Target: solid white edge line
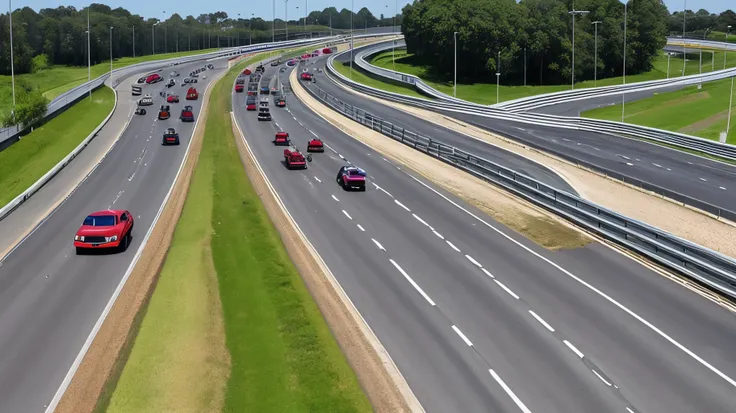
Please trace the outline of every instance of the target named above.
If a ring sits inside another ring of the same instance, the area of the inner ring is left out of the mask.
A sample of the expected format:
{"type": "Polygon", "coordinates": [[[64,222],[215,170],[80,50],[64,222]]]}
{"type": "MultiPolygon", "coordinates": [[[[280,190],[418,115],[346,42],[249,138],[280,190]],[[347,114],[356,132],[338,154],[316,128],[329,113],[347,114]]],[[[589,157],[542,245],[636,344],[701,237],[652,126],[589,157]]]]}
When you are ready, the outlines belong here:
{"type": "Polygon", "coordinates": [[[495,278],[487,269],[483,268],[481,268],[481,272],[482,271],[488,276],[493,279],[495,279],[495,278]]]}
{"type": "Polygon", "coordinates": [[[349,219],[352,220],[352,217],[344,210],[342,210],[343,214],[349,219]]]}
{"type": "Polygon", "coordinates": [[[361,231],[365,232],[365,229],[359,224],[357,224],[357,226],[361,231]]]}
{"type": "Polygon", "coordinates": [[[468,339],[460,329],[454,325],[452,325],[452,329],[456,332],[458,336],[460,336],[463,341],[470,347],[471,347],[473,346],[472,342],[468,339]]]}
{"type": "Polygon", "coordinates": [[[492,376],[503,389],[515,403],[523,413],[532,413],[526,406],[515,394],[501,378],[493,369],[489,369],[489,371],[492,376]]]}
{"type": "Polygon", "coordinates": [[[506,286],[498,280],[494,278],[494,281],[504,290],[510,295],[516,299],[518,300],[520,297],[511,290],[506,286]]]}
{"type": "Polygon", "coordinates": [[[388,259],[394,266],[409,282],[432,306],[436,305],[434,302],[421,288],[393,259],[388,259]]]}
{"type": "Polygon", "coordinates": [[[453,249],[457,252],[461,252],[453,243],[448,240],[446,240],[446,243],[453,249]]]}
{"type": "Polygon", "coordinates": [[[725,374],[668,335],[648,321],[595,287],[549,259],[534,251],[474,214],[411,175],[409,176],[439,196],[496,232],[511,242],[550,265],[603,298],[638,321],[682,351],[708,369],[723,379],[734,387],[736,387],[736,381],[725,374]]]}
{"type": "Polygon", "coordinates": [[[386,251],[384,247],[376,240],[372,238],[371,239],[377,247],[378,248],[383,251],[386,251]]]}
{"type": "Polygon", "coordinates": [[[340,202],[338,198],[334,195],[331,195],[334,200],[338,202],[340,202]]]}
{"type": "Polygon", "coordinates": [[[529,313],[541,324],[548,330],[551,332],[555,332],[555,329],[550,325],[543,319],[532,310],[528,310],[529,313]]]}
{"type": "Polygon", "coordinates": [[[610,387],[612,386],[612,384],[606,380],[596,371],[591,369],[592,372],[605,384],[610,387]]]}
{"type": "Polygon", "coordinates": [[[475,265],[480,268],[482,268],[482,265],[472,257],[466,254],[465,255],[465,256],[469,261],[475,265]]]}
{"type": "MultiPolygon", "coordinates": [[[[365,318],[355,305],[316,249],[306,236],[296,221],[290,213],[275,189],[267,178],[265,173],[257,160],[244,135],[235,115],[231,111],[231,118],[234,123],[247,150],[251,155],[257,168],[264,178],[269,190],[276,200],[280,208],[287,216],[311,251],[319,261],[321,267],[325,269],[330,280],[338,290],[340,297],[349,305],[360,320],[360,326],[361,330],[365,330],[364,334],[372,336],[374,341],[369,340],[372,346],[384,364],[391,367],[403,382],[401,393],[406,392],[417,402],[411,404],[419,410],[424,411],[423,407],[416,396],[391,356],[385,348],[378,337],[370,326],[365,318]]],[[[430,298],[430,304],[434,304],[430,298]]]]}
{"type": "MultiPolygon", "coordinates": [[[[174,187],[180,175],[191,148],[192,139],[190,138],[186,151],[175,177],[156,215],[132,261],[102,312],[80,351],[72,364],[60,386],[44,412],[49,413],[54,411],[72,380],[74,375],[81,364],[106,318],[116,301],[129,277],[138,261],[163,210],[170,197],[174,187]]],[[[201,118],[198,116],[192,131],[193,136],[201,118]]],[[[214,83],[211,78],[203,95],[206,95],[208,89],[214,83]]]]}
{"type": "Polygon", "coordinates": [[[433,230],[433,233],[438,237],[443,240],[444,240],[444,237],[439,233],[435,230],[433,230]]]}
{"type": "Polygon", "coordinates": [[[411,212],[411,210],[399,201],[395,199],[394,202],[398,205],[404,209],[409,212],[411,212]]]}
{"type": "Polygon", "coordinates": [[[580,358],[584,358],[584,354],[580,351],[571,343],[567,340],[563,340],[564,344],[571,350],[580,358]]]}
{"type": "Polygon", "coordinates": [[[413,217],[426,226],[429,227],[429,224],[426,222],[421,218],[414,213],[412,213],[413,217]]]}

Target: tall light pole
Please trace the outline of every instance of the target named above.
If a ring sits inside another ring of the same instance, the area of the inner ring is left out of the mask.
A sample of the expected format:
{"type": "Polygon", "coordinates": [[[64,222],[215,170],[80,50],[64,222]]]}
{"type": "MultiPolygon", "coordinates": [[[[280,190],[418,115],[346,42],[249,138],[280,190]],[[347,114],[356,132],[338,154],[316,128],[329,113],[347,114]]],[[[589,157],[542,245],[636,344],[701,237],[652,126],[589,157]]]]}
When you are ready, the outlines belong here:
{"type": "Polygon", "coordinates": [[[159,21],[158,21],[152,25],[152,51],[154,55],[156,54],[155,49],[155,27],[161,22],[159,21]]]}
{"type": "Polygon", "coordinates": [[[496,76],[497,78],[497,104],[499,103],[500,89],[500,74],[501,76],[500,69],[500,59],[501,53],[499,50],[498,55],[498,60],[496,76]]]}
{"type": "Polygon", "coordinates": [[[456,30],[453,34],[454,44],[454,78],[453,93],[453,97],[457,98],[456,97],[457,75],[457,36],[458,32],[456,30]]]}
{"type": "MultiPolygon", "coordinates": [[[[166,54],[168,50],[167,49],[167,34],[168,24],[165,23],[165,21],[164,20],[165,33],[165,41],[164,54],[166,54]]],[[[163,13],[165,18],[166,11],[164,9],[163,13]]]]}
{"type": "Polygon", "coordinates": [[[598,28],[598,24],[603,23],[600,21],[595,21],[591,23],[595,26],[595,44],[594,51],[595,49],[594,56],[594,87],[597,86],[597,62],[598,64],[597,56],[597,52],[598,28]]]}
{"type": "Polygon", "coordinates": [[[285,41],[288,41],[288,0],[285,0],[285,41]]]}
{"type": "Polygon", "coordinates": [[[686,46],[685,34],[686,26],[686,0],[684,0],[683,15],[683,32],[682,36],[683,46],[683,65],[682,76],[685,76],[686,70],[687,53],[686,46]]]}
{"type": "Polygon", "coordinates": [[[10,31],[10,49],[11,71],[12,95],[13,103],[12,110],[12,114],[14,120],[15,118],[16,99],[15,95],[14,72],[13,47],[13,41],[12,18],[12,0],[9,0],[9,9],[10,31]]]}
{"type": "MultiPolygon", "coordinates": [[[[624,38],[623,61],[623,83],[625,86],[626,82],[625,75],[626,77],[626,56],[627,34],[627,7],[628,3],[624,3],[625,8],[624,19],[624,38]]],[[[625,89],[622,93],[622,114],[621,121],[624,122],[625,104],[625,89]]],[[[684,37],[683,40],[684,42],[684,37]]]]}
{"type": "Polygon", "coordinates": [[[728,139],[728,135],[730,128],[730,122],[732,113],[733,103],[734,80],[734,77],[732,77],[731,89],[730,94],[729,107],[727,121],[726,136],[726,140],[728,139]]]}
{"type": "Polygon", "coordinates": [[[353,59],[354,37],[353,17],[354,13],[354,0],[351,0],[351,21],[350,19],[351,25],[351,38],[350,51],[351,49],[350,58],[350,77],[352,80],[353,63],[353,59]]]}
{"type": "Polygon", "coordinates": [[[524,49],[524,86],[527,86],[527,61],[526,46],[524,49]]]}
{"type": "MultiPolygon", "coordinates": [[[[252,45],[252,21],[254,17],[254,13],[252,13],[250,18],[249,21],[249,45],[252,45]]],[[[272,40],[273,42],[273,39],[272,40]]]]}
{"type": "Polygon", "coordinates": [[[91,85],[89,82],[91,82],[91,56],[90,39],[91,35],[90,28],[90,5],[87,8],[87,32],[86,30],[87,38],[87,44],[88,64],[88,94],[91,101],[91,85]]]}
{"type": "Polygon", "coordinates": [[[305,10],[304,8],[305,15],[304,22],[304,26],[305,40],[306,38],[306,33],[308,14],[309,14],[308,9],[308,0],[305,0],[305,10]]]}
{"type": "Polygon", "coordinates": [[[132,33],[133,41],[132,45],[133,51],[133,58],[135,58],[135,26],[132,26],[132,33]]]}
{"type": "Polygon", "coordinates": [[[112,36],[113,28],[114,27],[110,26],[109,36],[110,50],[110,81],[112,86],[112,81],[113,61],[113,49],[112,36]]]}
{"type": "Polygon", "coordinates": [[[572,17],[572,61],[571,84],[571,88],[574,89],[575,77],[575,15],[581,15],[588,14],[590,11],[585,11],[575,10],[574,6],[574,2],[573,0],[572,9],[569,13],[572,17]]]}
{"type": "MultiPolygon", "coordinates": [[[[724,51],[724,69],[726,69],[727,61],[727,56],[728,50],[727,47],[724,51]]],[[[726,39],[726,43],[728,43],[728,39],[731,27],[733,26],[729,25],[727,26],[726,39]]]]}
{"type": "Polygon", "coordinates": [[[667,67],[667,79],[669,79],[670,71],[670,59],[672,55],[672,53],[667,53],[668,60],[667,67]]]}

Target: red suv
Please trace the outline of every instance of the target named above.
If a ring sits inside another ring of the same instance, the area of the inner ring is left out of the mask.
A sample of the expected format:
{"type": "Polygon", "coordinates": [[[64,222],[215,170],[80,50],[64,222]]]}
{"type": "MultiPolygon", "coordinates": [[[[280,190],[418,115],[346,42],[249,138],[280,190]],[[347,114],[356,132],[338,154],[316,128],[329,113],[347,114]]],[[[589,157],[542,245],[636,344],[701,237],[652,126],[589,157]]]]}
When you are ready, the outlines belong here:
{"type": "Polygon", "coordinates": [[[134,224],[133,217],[129,211],[121,210],[106,210],[93,213],[87,216],[74,237],[74,244],[78,255],[90,249],[108,249],[113,248],[125,251],[130,243],[131,235],[134,224]]]}

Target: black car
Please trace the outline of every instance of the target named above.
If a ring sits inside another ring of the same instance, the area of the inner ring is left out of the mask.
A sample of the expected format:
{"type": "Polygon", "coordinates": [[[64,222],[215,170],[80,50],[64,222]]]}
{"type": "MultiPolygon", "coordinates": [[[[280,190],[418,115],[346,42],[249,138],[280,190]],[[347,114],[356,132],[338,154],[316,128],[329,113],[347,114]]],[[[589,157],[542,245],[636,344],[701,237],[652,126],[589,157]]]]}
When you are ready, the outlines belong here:
{"type": "Polygon", "coordinates": [[[206,66],[210,69],[214,69],[214,65],[213,64],[209,64],[206,66]]]}
{"type": "Polygon", "coordinates": [[[279,66],[280,62],[278,59],[274,61],[269,64],[273,67],[279,66]]]}
{"type": "Polygon", "coordinates": [[[193,106],[185,106],[182,110],[181,112],[180,119],[184,122],[194,122],[193,106]]]}
{"type": "Polygon", "coordinates": [[[165,120],[170,118],[170,106],[168,105],[161,105],[158,116],[159,121],[160,120],[165,120]]]}
{"type": "Polygon", "coordinates": [[[177,132],[176,132],[174,128],[167,128],[164,134],[163,135],[162,141],[162,145],[166,145],[170,144],[179,145],[180,143],[179,136],[177,132]]]}
{"type": "Polygon", "coordinates": [[[145,77],[142,77],[138,79],[137,78],[137,83],[140,84],[146,83],[145,82],[147,78],[147,76],[143,76],[145,77]]]}

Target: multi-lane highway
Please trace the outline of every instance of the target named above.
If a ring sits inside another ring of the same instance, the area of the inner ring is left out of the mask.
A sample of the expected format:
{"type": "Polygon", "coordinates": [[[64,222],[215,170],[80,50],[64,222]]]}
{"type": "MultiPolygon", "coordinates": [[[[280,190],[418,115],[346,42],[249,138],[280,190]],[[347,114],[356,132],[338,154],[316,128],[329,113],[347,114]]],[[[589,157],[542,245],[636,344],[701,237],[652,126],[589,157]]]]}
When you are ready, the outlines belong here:
{"type": "MultiPolygon", "coordinates": [[[[178,117],[183,105],[192,105],[198,117],[204,91],[210,81],[227,67],[227,60],[216,60],[215,69],[203,72],[197,87],[201,95],[198,101],[184,101],[186,89],[178,84],[170,89],[180,94],[181,103],[171,105],[172,118],[163,121],[157,120],[158,109],[164,99],[157,94],[166,87],[161,82],[143,89],[154,97],[154,105],[147,107],[148,114],[141,116],[133,115],[125,108],[123,115],[135,116],[104,160],[62,205],[11,253],[2,262],[0,268],[0,391],[0,412],[41,412],[54,396],[105,306],[125,273],[158,212],[183,160],[195,123],[182,123],[178,117]],[[108,208],[130,210],[136,219],[132,243],[126,253],[76,256],[72,241],[76,231],[87,213],[108,208]],[[174,126],[181,138],[181,146],[161,146],[163,130],[174,126]]],[[[119,100],[139,99],[130,95],[130,85],[135,76],[119,86],[119,100]]],[[[175,67],[182,75],[178,81],[194,68],[204,66],[204,61],[175,67]]],[[[123,125],[109,125],[116,131],[123,125]]],[[[0,225],[10,224],[12,217],[0,225]]]]}
{"type": "MultiPolygon", "coordinates": [[[[736,362],[730,354],[736,335],[736,321],[730,312],[666,279],[625,256],[597,243],[571,251],[550,252],[532,243],[453,196],[396,165],[318,117],[289,93],[287,109],[272,108],[273,122],[259,122],[254,112],[244,111],[244,94],[233,94],[233,110],[239,126],[266,175],[298,223],[388,351],[427,412],[627,412],[727,412],[734,406],[736,362]],[[329,146],[324,154],[315,154],[308,170],[287,170],[283,163],[282,148],[271,143],[277,130],[286,130],[297,147],[305,151],[307,141],[317,135],[329,146]],[[345,192],[334,182],[339,166],[352,162],[369,172],[367,192],[345,192]]],[[[328,79],[317,73],[318,85],[325,88],[328,79]]],[[[265,78],[274,74],[269,66],[265,78]]],[[[365,108],[364,100],[355,104],[365,108]]]]}
{"type": "MultiPolygon", "coordinates": [[[[691,154],[638,140],[589,132],[526,124],[469,114],[448,111],[443,114],[500,134],[545,151],[578,160],[682,194],[728,210],[733,210],[736,203],[736,188],[732,185],[736,176],[736,167],[691,154]]],[[[369,99],[364,99],[331,82],[324,76],[320,76],[319,87],[346,102],[411,130],[417,122],[423,122],[420,118],[369,99]]],[[[496,150],[489,145],[477,144],[482,148],[475,153],[485,157],[496,150]]],[[[349,61],[351,55],[347,53],[338,57],[337,61],[349,61]]],[[[323,69],[327,60],[323,59],[313,67],[323,69]]],[[[471,141],[466,137],[460,137],[461,141],[471,141]]]]}

